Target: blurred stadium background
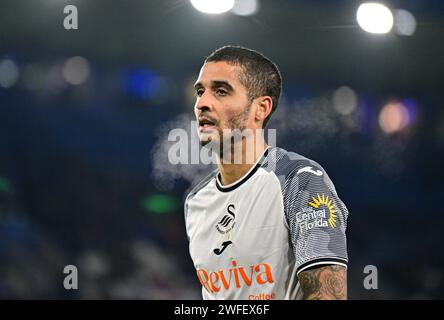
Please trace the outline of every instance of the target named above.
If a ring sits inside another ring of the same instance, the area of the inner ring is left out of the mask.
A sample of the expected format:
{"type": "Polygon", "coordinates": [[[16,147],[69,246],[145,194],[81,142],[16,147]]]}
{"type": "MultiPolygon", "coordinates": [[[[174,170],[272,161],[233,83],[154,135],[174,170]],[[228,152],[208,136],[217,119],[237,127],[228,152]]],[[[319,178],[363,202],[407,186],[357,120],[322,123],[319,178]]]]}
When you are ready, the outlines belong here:
{"type": "MultiPolygon", "coordinates": [[[[205,56],[218,47],[228,44],[244,45],[263,52],[279,65],[285,81],[282,101],[269,127],[277,129],[277,145],[315,159],[324,166],[349,209],[349,298],[354,299],[427,299],[444,297],[444,243],[440,237],[444,224],[443,209],[440,202],[444,197],[442,162],[444,158],[444,2],[440,0],[384,1],[394,16],[392,29],[383,35],[366,32],[357,22],[358,1],[258,0],[237,0],[233,9],[220,15],[200,13],[188,0],[119,1],[53,0],[2,0],[0,4],[0,299],[200,299],[200,288],[188,252],[182,209],[184,192],[210,168],[203,166],[172,166],[165,161],[168,144],[166,135],[171,128],[189,128],[193,105],[192,86],[205,56]],[[79,290],[64,290],[62,269],[69,264],[77,265],[79,273],[79,290]],[[78,8],[78,30],[65,30],[63,9],[70,3],[78,8]],[[378,290],[364,290],[365,265],[376,265],[379,273],[378,290]]],[[[377,17],[376,23],[390,23],[377,17]]]]}

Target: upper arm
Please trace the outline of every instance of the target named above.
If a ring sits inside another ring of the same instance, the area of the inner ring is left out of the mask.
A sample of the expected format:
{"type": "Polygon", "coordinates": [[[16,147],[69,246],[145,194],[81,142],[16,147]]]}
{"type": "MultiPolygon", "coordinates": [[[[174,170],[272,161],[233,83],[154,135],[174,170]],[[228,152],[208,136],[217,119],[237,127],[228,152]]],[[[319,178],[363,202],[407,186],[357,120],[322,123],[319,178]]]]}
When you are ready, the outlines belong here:
{"type": "Polygon", "coordinates": [[[306,167],[311,169],[293,171],[293,175],[287,176],[284,198],[284,203],[296,264],[298,274],[306,270],[323,266],[338,265],[342,266],[346,269],[348,261],[346,238],[346,231],[348,211],[344,204],[338,196],[333,184],[325,172],[320,166],[311,165],[306,167]]]}
{"type": "Polygon", "coordinates": [[[298,275],[303,294],[303,299],[308,300],[347,300],[347,272],[345,267],[338,265],[329,265],[310,269],[300,272],[298,275]]]}
{"type": "Polygon", "coordinates": [[[338,196],[333,184],[323,169],[315,164],[310,164],[287,177],[284,201],[285,210],[292,242],[301,292],[304,299],[347,299],[347,266],[348,260],[346,234],[348,211],[345,205],[338,196]]]}

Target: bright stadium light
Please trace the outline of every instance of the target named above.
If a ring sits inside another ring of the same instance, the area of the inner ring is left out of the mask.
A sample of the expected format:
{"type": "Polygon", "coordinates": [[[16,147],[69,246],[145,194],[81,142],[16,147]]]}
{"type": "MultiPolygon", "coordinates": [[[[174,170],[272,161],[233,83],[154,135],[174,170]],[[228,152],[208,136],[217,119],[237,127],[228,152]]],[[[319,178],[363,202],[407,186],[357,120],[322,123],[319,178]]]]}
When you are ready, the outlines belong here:
{"type": "Polygon", "coordinates": [[[234,7],[235,0],[190,0],[192,5],[198,10],[204,13],[211,14],[219,14],[224,13],[230,10],[234,7]]]}
{"type": "Polygon", "coordinates": [[[393,25],[393,15],[390,9],[384,5],[379,3],[364,3],[359,6],[357,13],[357,20],[360,27],[367,32],[372,33],[379,34],[383,34],[387,33],[392,29],[393,25]]]}

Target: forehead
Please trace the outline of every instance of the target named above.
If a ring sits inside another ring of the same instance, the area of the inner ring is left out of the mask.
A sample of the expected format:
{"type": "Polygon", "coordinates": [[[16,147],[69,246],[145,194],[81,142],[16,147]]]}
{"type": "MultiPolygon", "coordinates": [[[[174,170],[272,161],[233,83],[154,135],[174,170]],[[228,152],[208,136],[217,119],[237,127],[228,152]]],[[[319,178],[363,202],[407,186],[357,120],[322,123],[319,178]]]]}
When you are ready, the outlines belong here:
{"type": "Polygon", "coordinates": [[[234,89],[243,87],[239,80],[239,77],[242,71],[242,69],[238,66],[229,64],[223,61],[218,62],[209,62],[204,64],[201,69],[196,83],[202,84],[204,86],[210,86],[212,82],[217,81],[225,81],[232,85],[234,89]]]}

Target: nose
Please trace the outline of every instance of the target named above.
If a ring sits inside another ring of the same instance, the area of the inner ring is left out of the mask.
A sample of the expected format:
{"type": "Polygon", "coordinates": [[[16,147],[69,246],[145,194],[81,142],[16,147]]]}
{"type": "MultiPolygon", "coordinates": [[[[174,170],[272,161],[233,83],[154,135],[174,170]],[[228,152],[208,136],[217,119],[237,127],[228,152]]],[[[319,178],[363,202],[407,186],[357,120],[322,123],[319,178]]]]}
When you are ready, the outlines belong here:
{"type": "Polygon", "coordinates": [[[205,112],[210,111],[212,104],[211,99],[211,95],[207,93],[204,92],[199,98],[198,96],[196,100],[195,107],[196,111],[205,112]]]}

